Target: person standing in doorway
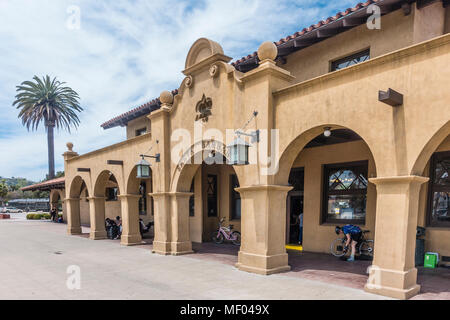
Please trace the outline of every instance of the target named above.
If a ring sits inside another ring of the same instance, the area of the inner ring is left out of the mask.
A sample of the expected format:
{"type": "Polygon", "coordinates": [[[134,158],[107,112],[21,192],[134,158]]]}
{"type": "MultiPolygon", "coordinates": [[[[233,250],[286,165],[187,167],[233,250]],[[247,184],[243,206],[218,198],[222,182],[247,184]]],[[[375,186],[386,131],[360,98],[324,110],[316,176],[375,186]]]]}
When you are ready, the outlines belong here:
{"type": "Polygon", "coordinates": [[[300,212],[299,217],[298,215],[299,225],[299,244],[302,245],[303,239],[303,212],[300,212]]]}

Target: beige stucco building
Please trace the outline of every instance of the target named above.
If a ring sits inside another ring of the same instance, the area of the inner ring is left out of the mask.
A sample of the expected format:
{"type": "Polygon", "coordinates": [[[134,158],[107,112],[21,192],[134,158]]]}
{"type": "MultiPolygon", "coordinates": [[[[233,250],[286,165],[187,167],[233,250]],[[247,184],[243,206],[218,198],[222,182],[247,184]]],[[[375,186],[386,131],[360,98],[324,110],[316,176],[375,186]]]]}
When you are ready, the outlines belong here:
{"type": "Polygon", "coordinates": [[[426,250],[450,257],[450,102],[450,8],[447,1],[413,1],[381,0],[366,2],[275,43],[266,42],[254,53],[233,63],[218,43],[202,38],[195,42],[187,55],[184,73],[186,77],[177,90],[162,93],[159,98],[103,124],[104,129],[120,126],[126,127],[127,140],[80,156],[70,146],[65,155],[65,190],[52,191],[53,202],[63,198],[69,234],[80,234],[82,224],[90,224],[92,240],[106,238],[104,218],[120,215],[123,221],[122,245],[140,244],[138,218],[155,222],[153,249],[156,254],[175,255],[192,253],[192,242],[210,241],[210,233],[217,228],[218,218],[223,218],[242,233],[242,242],[236,267],[241,270],[266,275],[290,270],[285,244],[297,241],[296,229],[290,226],[297,212],[304,212],[303,247],[305,251],[329,253],[336,225],[355,224],[370,232],[368,236],[375,244],[372,276],[367,291],[398,298],[409,298],[419,292],[414,258],[417,226],[426,226],[426,250]],[[219,155],[230,160],[225,145],[230,142],[229,130],[242,128],[248,119],[247,132],[260,130],[261,142],[249,141],[252,158],[249,165],[205,164],[206,158],[219,155]],[[152,174],[150,179],[138,179],[136,169],[141,154],[160,155],[161,162],[150,159],[152,174]],[[381,8],[381,30],[366,23],[371,14],[367,9],[374,2],[381,8]],[[186,135],[192,137],[191,143],[180,143],[186,135]],[[323,132],[329,129],[332,135],[326,138],[323,132]],[[255,109],[259,114],[252,118],[255,109]]]}

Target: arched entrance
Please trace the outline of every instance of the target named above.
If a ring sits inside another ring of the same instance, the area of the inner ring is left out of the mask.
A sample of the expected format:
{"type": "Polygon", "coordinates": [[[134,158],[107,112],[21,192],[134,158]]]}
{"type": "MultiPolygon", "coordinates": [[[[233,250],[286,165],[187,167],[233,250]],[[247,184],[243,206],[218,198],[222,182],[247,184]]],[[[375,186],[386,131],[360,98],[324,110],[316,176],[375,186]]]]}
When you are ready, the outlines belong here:
{"type": "Polygon", "coordinates": [[[72,235],[81,234],[82,230],[81,225],[89,225],[89,220],[90,210],[88,202],[89,194],[90,194],[89,187],[85,180],[80,176],[76,176],[72,181],[69,188],[69,196],[66,200],[67,211],[68,233],[72,235]]]}
{"type": "Polygon", "coordinates": [[[239,188],[239,179],[235,170],[231,165],[227,164],[228,160],[223,154],[216,151],[203,151],[192,156],[192,162],[179,168],[179,172],[176,183],[176,188],[177,192],[187,192],[192,194],[189,198],[189,222],[190,238],[192,242],[197,243],[212,242],[212,233],[218,229],[219,223],[223,219],[222,225],[225,226],[233,225],[234,230],[240,232],[241,228],[241,203],[240,194],[234,189],[239,188]]]}
{"type": "Polygon", "coordinates": [[[154,203],[153,199],[150,195],[153,191],[153,173],[150,168],[150,177],[146,179],[137,179],[137,169],[135,166],[129,174],[127,182],[127,194],[130,201],[137,201],[137,206],[129,207],[134,211],[129,213],[129,217],[133,222],[132,228],[139,230],[140,235],[145,242],[152,242],[154,235],[154,203]]]}
{"type": "Polygon", "coordinates": [[[53,189],[50,193],[50,208],[51,210],[54,209],[59,213],[63,211],[63,200],[62,191],[57,189],[53,189]]]}
{"type": "MultiPolygon", "coordinates": [[[[286,184],[292,185],[292,190],[288,192],[286,210],[286,243],[291,244],[290,249],[314,252],[330,253],[330,244],[336,237],[334,227],[349,224],[358,225],[361,229],[370,231],[367,236],[370,240],[374,238],[376,210],[376,187],[369,183],[369,178],[376,177],[376,168],[375,161],[368,145],[356,132],[346,128],[329,125],[324,125],[306,132],[297,138],[285,152],[290,159],[291,165],[290,170],[280,167],[280,175],[286,184]],[[325,128],[330,128],[331,136],[324,135],[325,128]]],[[[287,166],[287,161],[282,157],[282,161],[287,166]]]]}
{"type": "Polygon", "coordinates": [[[90,225],[91,229],[90,236],[91,240],[97,240],[106,239],[107,237],[105,226],[105,219],[108,218],[114,220],[118,217],[121,217],[121,208],[119,199],[120,193],[120,189],[115,175],[110,170],[103,170],[98,176],[95,182],[94,189],[94,193],[92,197],[89,197],[90,213],[90,225]]]}
{"type": "Polygon", "coordinates": [[[183,157],[174,170],[170,182],[170,192],[155,192],[151,194],[155,201],[155,239],[153,243],[153,251],[160,254],[169,254],[176,255],[192,253],[192,242],[200,244],[211,241],[212,230],[217,230],[220,219],[224,219],[223,223],[226,227],[231,223],[236,230],[240,230],[240,197],[234,188],[239,186],[239,180],[233,167],[228,165],[223,150],[225,146],[213,149],[203,148],[194,154],[192,146],[185,154],[189,156],[183,157]]]}
{"type": "MultiPolygon", "coordinates": [[[[375,217],[376,195],[375,187],[370,185],[367,180],[376,174],[376,164],[370,148],[355,132],[341,126],[325,124],[322,126],[313,128],[302,133],[281,151],[278,172],[271,176],[267,185],[247,186],[239,189],[243,198],[244,226],[245,236],[243,240],[237,266],[241,270],[264,274],[271,274],[290,270],[289,261],[293,258],[286,253],[287,232],[290,227],[288,220],[291,208],[286,206],[290,192],[297,192],[296,196],[303,196],[303,243],[305,250],[330,254],[331,242],[337,237],[334,231],[335,226],[352,222],[372,231],[368,237],[373,240],[375,217]],[[334,139],[322,141],[320,137],[328,126],[334,139]],[[304,177],[295,182],[289,179],[293,172],[301,172],[298,176],[304,177]],[[335,190],[336,182],[343,178],[340,189],[335,190]]],[[[316,268],[313,263],[310,268],[316,268]]]]}
{"type": "MultiPolygon", "coordinates": [[[[417,253],[430,252],[435,252],[439,254],[441,263],[449,265],[443,260],[447,260],[450,255],[450,144],[450,121],[436,132],[423,149],[413,166],[412,173],[428,178],[428,182],[423,184],[420,188],[417,225],[426,228],[426,232],[418,244],[423,246],[417,253]]],[[[439,288],[433,288],[429,285],[435,280],[429,278],[425,272],[419,268],[418,277],[418,282],[421,286],[421,293],[434,292],[439,292],[439,288]]],[[[440,288],[449,287],[448,274],[436,272],[435,277],[443,276],[440,280],[442,285],[440,288]]],[[[420,257],[416,257],[416,262],[417,266],[423,266],[424,258],[421,254],[420,257]]]]}

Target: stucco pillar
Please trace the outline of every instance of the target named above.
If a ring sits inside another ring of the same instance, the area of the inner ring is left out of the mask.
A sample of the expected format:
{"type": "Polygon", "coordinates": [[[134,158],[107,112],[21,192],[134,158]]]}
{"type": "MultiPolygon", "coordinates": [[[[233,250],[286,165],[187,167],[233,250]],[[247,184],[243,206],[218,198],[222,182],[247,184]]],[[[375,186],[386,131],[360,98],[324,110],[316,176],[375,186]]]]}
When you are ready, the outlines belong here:
{"type": "Polygon", "coordinates": [[[369,180],[377,186],[377,201],[375,235],[374,258],[365,290],[369,292],[400,299],[407,299],[419,293],[420,287],[417,283],[417,270],[415,266],[415,248],[420,186],[429,179],[424,177],[414,176],[399,176],[395,177],[374,178],[369,180]]]}
{"type": "Polygon", "coordinates": [[[171,253],[171,233],[170,208],[171,202],[169,190],[170,190],[171,155],[170,126],[170,116],[173,100],[172,94],[168,92],[164,92],[160,94],[161,109],[154,111],[148,116],[152,124],[152,139],[159,142],[152,151],[161,155],[161,161],[152,167],[153,177],[153,193],[149,194],[154,198],[154,230],[153,253],[167,255],[171,253]]]}
{"type": "Polygon", "coordinates": [[[193,253],[192,248],[192,244],[190,240],[189,223],[189,200],[193,193],[185,193],[179,192],[171,194],[171,255],[181,255],[186,254],[193,253]]]}
{"type": "Polygon", "coordinates": [[[68,234],[71,235],[77,235],[82,233],[81,225],[80,220],[80,199],[78,198],[67,198],[66,200],[65,198],[67,210],[67,218],[68,234]]]}
{"type": "Polygon", "coordinates": [[[121,245],[129,246],[141,244],[142,240],[139,228],[139,207],[138,202],[141,196],[139,195],[119,195],[121,202],[121,206],[122,226],[121,245]]]}
{"type": "Polygon", "coordinates": [[[287,193],[293,188],[289,186],[269,185],[260,185],[258,186],[244,187],[235,189],[241,194],[242,211],[241,222],[241,246],[238,258],[237,268],[244,271],[267,275],[291,270],[288,264],[288,256],[285,249],[286,227],[286,201],[287,193]]]}
{"type": "Polygon", "coordinates": [[[90,239],[97,240],[106,239],[107,237],[105,225],[105,197],[88,197],[89,202],[90,214],[90,239]]]}
{"type": "Polygon", "coordinates": [[[171,246],[170,213],[170,199],[169,194],[165,193],[152,193],[148,195],[153,196],[154,202],[154,230],[153,253],[165,255],[169,255],[171,251],[171,246]]]}

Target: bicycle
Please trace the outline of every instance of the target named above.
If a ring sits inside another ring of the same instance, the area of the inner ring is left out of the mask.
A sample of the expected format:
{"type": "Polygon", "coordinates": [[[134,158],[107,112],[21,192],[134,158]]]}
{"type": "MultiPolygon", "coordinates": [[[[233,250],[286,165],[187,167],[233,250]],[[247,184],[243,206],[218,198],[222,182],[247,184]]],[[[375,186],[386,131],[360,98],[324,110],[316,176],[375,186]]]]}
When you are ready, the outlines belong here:
{"type": "MultiPolygon", "coordinates": [[[[363,255],[370,257],[373,257],[374,245],[374,240],[366,240],[364,236],[365,234],[371,232],[368,230],[362,231],[361,241],[357,245],[356,250],[356,254],[363,255]]],[[[348,252],[345,250],[345,244],[347,240],[344,234],[344,238],[338,238],[333,241],[331,245],[331,253],[336,257],[342,257],[348,252]]]]}
{"type": "Polygon", "coordinates": [[[222,244],[225,240],[230,241],[235,245],[240,245],[241,243],[241,234],[237,231],[232,231],[233,227],[233,225],[229,225],[229,227],[223,227],[222,224],[224,221],[223,217],[219,222],[219,227],[217,230],[212,233],[212,241],[216,243],[217,244],[222,244]]]}

